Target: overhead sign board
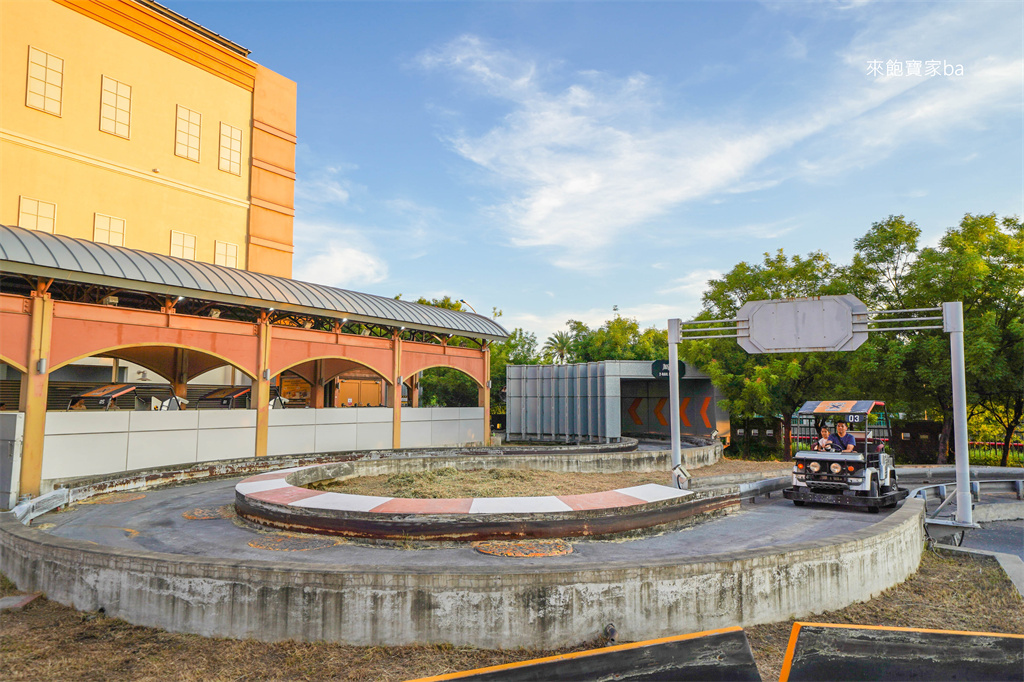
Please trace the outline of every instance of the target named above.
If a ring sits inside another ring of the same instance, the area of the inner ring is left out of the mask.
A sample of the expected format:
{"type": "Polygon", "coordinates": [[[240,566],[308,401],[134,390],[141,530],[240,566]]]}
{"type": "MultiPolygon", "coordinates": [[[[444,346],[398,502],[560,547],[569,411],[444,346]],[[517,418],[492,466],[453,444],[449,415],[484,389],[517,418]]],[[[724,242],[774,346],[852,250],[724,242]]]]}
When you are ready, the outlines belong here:
{"type": "Polygon", "coordinates": [[[738,344],[749,353],[778,353],[820,351],[853,351],[866,341],[868,334],[867,306],[852,295],[807,298],[748,302],[737,312],[738,344]]]}
{"type": "MultiPolygon", "coordinates": [[[[668,360],[657,360],[652,363],[652,376],[657,379],[666,379],[670,377],[670,365],[668,360]]],[[[678,361],[679,377],[682,378],[685,374],[685,365],[682,361],[678,361]]]]}

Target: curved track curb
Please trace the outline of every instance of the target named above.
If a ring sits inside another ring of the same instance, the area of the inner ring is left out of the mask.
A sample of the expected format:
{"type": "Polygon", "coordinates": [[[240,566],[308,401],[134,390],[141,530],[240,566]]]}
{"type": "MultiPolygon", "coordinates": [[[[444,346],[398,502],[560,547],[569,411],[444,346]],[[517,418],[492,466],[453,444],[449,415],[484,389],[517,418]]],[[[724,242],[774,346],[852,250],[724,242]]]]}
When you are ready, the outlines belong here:
{"type": "Polygon", "coordinates": [[[615,622],[622,639],[640,640],[734,625],[753,625],[837,609],[872,596],[905,579],[917,569],[923,544],[921,501],[909,499],[900,510],[864,529],[818,541],[682,560],[678,557],[644,556],[628,561],[589,561],[572,567],[504,565],[474,569],[453,566],[442,573],[420,567],[353,568],[344,565],[232,560],[103,547],[85,541],[60,538],[22,525],[12,514],[0,514],[0,568],[21,590],[44,591],[50,599],[87,611],[103,608],[109,616],[173,631],[264,640],[332,641],[358,645],[399,645],[417,643],[446,643],[491,648],[551,648],[574,644],[596,636],[608,622],[615,622]]]}

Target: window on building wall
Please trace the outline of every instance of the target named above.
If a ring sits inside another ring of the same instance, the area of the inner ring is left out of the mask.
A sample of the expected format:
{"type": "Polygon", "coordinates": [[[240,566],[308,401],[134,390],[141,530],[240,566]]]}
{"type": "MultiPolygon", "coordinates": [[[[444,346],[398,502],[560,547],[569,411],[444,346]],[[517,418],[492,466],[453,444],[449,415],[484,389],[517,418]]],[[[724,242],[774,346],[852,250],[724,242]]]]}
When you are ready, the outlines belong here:
{"type": "Polygon", "coordinates": [[[94,216],[94,241],[124,247],[125,220],[107,215],[96,213],[94,216]]]}
{"type": "Polygon", "coordinates": [[[175,231],[171,231],[171,239],[170,256],[190,260],[196,260],[196,236],[191,234],[175,231]]]}
{"type": "Polygon", "coordinates": [[[126,138],[130,138],[131,96],[131,87],[106,76],[102,76],[100,130],[109,133],[126,138]]]}
{"type": "Polygon", "coordinates": [[[199,162],[200,144],[201,116],[199,113],[178,105],[177,110],[175,148],[175,154],[193,161],[199,162]]]}
{"type": "Polygon", "coordinates": [[[19,214],[18,225],[24,228],[53,233],[55,229],[55,219],[56,205],[50,202],[42,201],[22,196],[19,202],[19,214]]]}
{"type": "Polygon", "coordinates": [[[242,136],[242,131],[239,129],[222,122],[220,128],[220,146],[219,169],[240,176],[241,160],[242,136]]]}
{"type": "Polygon", "coordinates": [[[61,116],[63,76],[64,60],[30,46],[29,48],[26,105],[57,116],[61,116]]]}
{"type": "Polygon", "coordinates": [[[232,243],[215,241],[215,264],[220,265],[237,268],[238,256],[238,246],[232,243]]]}

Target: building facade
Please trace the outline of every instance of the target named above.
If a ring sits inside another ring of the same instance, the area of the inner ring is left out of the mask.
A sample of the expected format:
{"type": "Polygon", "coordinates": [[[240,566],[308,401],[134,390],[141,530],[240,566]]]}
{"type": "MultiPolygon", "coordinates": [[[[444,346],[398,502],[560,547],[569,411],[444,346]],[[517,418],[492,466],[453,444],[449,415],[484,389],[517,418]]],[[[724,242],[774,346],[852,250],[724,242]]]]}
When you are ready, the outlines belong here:
{"type": "Polygon", "coordinates": [[[292,266],[296,84],[248,59],[248,50],[149,0],[2,0],[0,8],[0,223],[290,278],[292,266]]]}

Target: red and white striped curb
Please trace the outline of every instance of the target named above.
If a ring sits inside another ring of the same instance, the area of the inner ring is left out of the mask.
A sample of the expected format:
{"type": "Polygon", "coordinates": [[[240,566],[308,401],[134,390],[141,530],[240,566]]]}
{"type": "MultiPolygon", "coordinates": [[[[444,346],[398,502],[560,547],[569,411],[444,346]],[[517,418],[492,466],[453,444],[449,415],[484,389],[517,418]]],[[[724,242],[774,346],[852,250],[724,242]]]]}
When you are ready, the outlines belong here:
{"type": "Polygon", "coordinates": [[[665,500],[686,497],[694,492],[655,484],[647,484],[608,491],[577,495],[517,497],[434,499],[401,498],[357,495],[334,492],[326,492],[293,486],[285,480],[293,472],[312,467],[297,467],[246,478],[236,485],[235,491],[248,499],[285,506],[340,511],[415,514],[487,514],[567,512],[635,506],[665,500]]]}

